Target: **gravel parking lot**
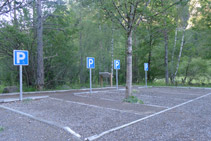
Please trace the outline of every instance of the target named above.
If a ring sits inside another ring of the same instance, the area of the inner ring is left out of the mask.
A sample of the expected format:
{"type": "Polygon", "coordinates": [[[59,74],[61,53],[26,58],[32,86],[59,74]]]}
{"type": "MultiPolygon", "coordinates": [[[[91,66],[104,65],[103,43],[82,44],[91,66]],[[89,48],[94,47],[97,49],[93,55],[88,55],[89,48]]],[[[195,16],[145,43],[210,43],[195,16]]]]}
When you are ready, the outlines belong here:
{"type": "Polygon", "coordinates": [[[60,141],[73,140],[103,140],[113,141],[156,140],[206,140],[211,140],[211,89],[168,88],[158,87],[146,88],[136,86],[133,90],[133,94],[142,100],[143,100],[144,104],[132,104],[123,102],[125,90],[124,89],[116,90],[115,89],[111,90],[96,91],[91,94],[84,91],[58,93],[48,94],[49,97],[41,100],[31,100],[23,102],[16,102],[0,104],[0,126],[5,128],[0,134],[0,140],[56,140],[60,141]],[[69,130],[64,130],[67,126],[69,130]]]}
{"type": "Polygon", "coordinates": [[[10,111],[6,110],[0,108],[0,125],[3,129],[4,130],[0,132],[0,140],[3,141],[47,141],[45,140],[52,141],[57,141],[61,140],[66,141],[73,141],[73,140],[77,141],[78,139],[72,135],[60,129],[53,126],[50,126],[46,124],[32,119],[25,116],[20,115],[10,111]]]}

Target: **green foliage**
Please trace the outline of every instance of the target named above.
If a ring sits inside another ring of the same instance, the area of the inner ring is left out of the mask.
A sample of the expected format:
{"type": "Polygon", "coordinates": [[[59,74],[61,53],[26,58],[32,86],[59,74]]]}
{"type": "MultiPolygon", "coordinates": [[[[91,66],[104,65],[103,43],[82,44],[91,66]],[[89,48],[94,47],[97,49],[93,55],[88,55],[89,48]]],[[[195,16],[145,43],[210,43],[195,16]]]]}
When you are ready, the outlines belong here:
{"type": "Polygon", "coordinates": [[[125,102],[131,103],[135,103],[144,104],[142,100],[139,99],[135,96],[129,96],[128,98],[123,100],[125,102]]]}
{"type": "MultiPolygon", "coordinates": [[[[113,12],[117,18],[121,18],[111,1],[103,0],[103,5],[97,1],[71,1],[65,4],[55,4],[43,2],[45,9],[43,9],[44,21],[43,42],[44,40],[44,60],[45,82],[45,90],[58,89],[71,89],[89,87],[89,71],[86,67],[86,56],[95,57],[96,68],[92,70],[93,82],[93,87],[99,87],[99,72],[111,72],[111,42],[113,37],[114,45],[114,59],[121,59],[121,68],[119,71],[119,84],[124,85],[126,78],[126,55],[125,48],[127,39],[125,32],[116,18],[113,18],[113,23],[110,19],[108,13],[105,13],[105,8],[113,12]],[[112,29],[114,34],[112,35],[112,29]]],[[[176,77],[177,84],[188,85],[192,83],[202,85],[202,83],[209,84],[211,71],[211,52],[210,15],[209,8],[210,2],[207,0],[200,0],[201,7],[195,8],[195,13],[190,13],[194,6],[191,2],[183,1],[176,4],[170,7],[175,1],[167,1],[162,5],[161,1],[156,0],[150,2],[149,6],[144,9],[145,1],[141,1],[138,6],[137,13],[143,14],[144,19],[139,26],[137,26],[133,33],[133,80],[134,84],[144,84],[144,79],[145,73],[143,68],[143,64],[149,61],[149,55],[151,52],[151,59],[150,70],[148,71],[149,77],[149,85],[153,86],[164,85],[164,58],[165,54],[163,36],[163,30],[167,29],[169,37],[168,39],[169,49],[169,71],[177,65],[171,63],[171,57],[174,44],[175,34],[176,28],[180,28],[187,24],[193,23],[185,32],[185,41],[178,73],[176,77]],[[163,26],[166,21],[166,27],[163,26]],[[191,20],[187,21],[188,17],[191,20]],[[185,79],[184,83],[181,81],[185,79]]],[[[29,6],[17,11],[17,25],[15,25],[12,18],[8,22],[4,20],[0,21],[0,79],[1,83],[0,88],[0,93],[4,86],[15,85],[19,85],[19,70],[17,66],[13,66],[13,58],[12,54],[14,49],[23,49],[29,51],[29,66],[23,68],[23,75],[24,91],[36,91],[36,78],[37,58],[35,25],[36,21],[31,12],[33,11],[33,4],[29,6]]],[[[177,62],[182,35],[182,31],[178,31],[177,45],[175,51],[174,62],[177,62]]],[[[124,0],[126,1],[114,0],[117,6],[135,2],[138,0],[124,0]]],[[[120,7],[122,14],[130,8],[130,5],[120,7]]],[[[115,70],[114,72],[114,83],[115,81],[115,70]]],[[[35,17],[36,15],[36,7],[35,9],[35,17]]],[[[9,14],[13,15],[13,11],[9,14]]]]}
{"type": "Polygon", "coordinates": [[[0,132],[4,131],[4,128],[0,126],[0,132]]]}

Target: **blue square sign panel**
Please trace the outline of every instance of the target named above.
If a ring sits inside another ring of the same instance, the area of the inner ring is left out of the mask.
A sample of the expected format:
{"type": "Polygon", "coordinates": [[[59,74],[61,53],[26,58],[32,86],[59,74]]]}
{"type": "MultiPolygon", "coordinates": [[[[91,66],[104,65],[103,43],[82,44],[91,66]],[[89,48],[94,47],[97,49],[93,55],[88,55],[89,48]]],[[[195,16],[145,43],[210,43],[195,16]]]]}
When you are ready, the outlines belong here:
{"type": "Polygon", "coordinates": [[[148,63],[144,63],[144,70],[147,71],[148,71],[148,63]]]}
{"type": "Polygon", "coordinates": [[[14,65],[28,65],[29,64],[28,57],[28,51],[22,50],[13,50],[13,61],[14,65]]]}
{"type": "Polygon", "coordinates": [[[114,69],[120,69],[120,60],[114,60],[114,69]]]}
{"type": "Polygon", "coordinates": [[[92,57],[87,57],[87,68],[90,69],[94,69],[95,67],[95,59],[92,57]]]}

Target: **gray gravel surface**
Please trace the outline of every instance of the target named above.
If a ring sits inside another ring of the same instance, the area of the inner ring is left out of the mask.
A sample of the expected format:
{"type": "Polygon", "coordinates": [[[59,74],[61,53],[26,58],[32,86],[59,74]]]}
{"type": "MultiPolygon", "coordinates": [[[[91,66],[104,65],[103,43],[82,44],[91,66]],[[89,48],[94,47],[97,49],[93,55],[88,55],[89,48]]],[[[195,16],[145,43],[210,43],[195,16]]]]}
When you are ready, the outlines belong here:
{"type": "Polygon", "coordinates": [[[0,141],[78,141],[78,139],[77,139],[70,134],[61,129],[56,128],[31,119],[27,117],[5,110],[0,108],[0,126],[3,127],[4,130],[0,132],[0,141]]]}
{"type": "Polygon", "coordinates": [[[157,96],[153,96],[143,95],[135,94],[136,96],[144,102],[144,104],[148,104],[153,105],[162,106],[168,108],[168,107],[172,107],[179,104],[184,102],[188,100],[183,99],[169,98],[161,97],[157,96]]]}
{"type": "Polygon", "coordinates": [[[23,112],[24,112],[43,119],[55,122],[62,125],[68,126],[77,133],[84,137],[90,136],[120,125],[130,122],[143,117],[145,116],[143,116],[127,113],[121,113],[121,112],[104,109],[102,109],[86,106],[72,103],[49,99],[41,99],[43,100],[30,101],[26,103],[22,103],[18,102],[14,103],[6,104],[3,105],[23,112]]]}
{"type": "Polygon", "coordinates": [[[114,93],[111,95],[110,96],[110,100],[105,99],[102,97],[109,97],[106,95],[111,93],[100,93],[102,92],[95,94],[86,94],[86,97],[75,96],[70,94],[55,95],[50,97],[57,98],[72,101],[74,101],[87,104],[94,105],[102,107],[115,109],[119,110],[123,110],[131,113],[137,113],[145,116],[159,111],[164,109],[164,108],[148,106],[140,104],[132,104],[125,102],[121,102],[124,100],[117,100],[113,101],[112,102],[113,98],[117,98],[120,97],[121,94],[114,93]],[[95,96],[99,95],[103,98],[98,98],[95,96]]]}
{"type": "Polygon", "coordinates": [[[189,88],[174,88],[158,87],[152,87],[150,88],[142,88],[138,90],[141,90],[143,92],[168,92],[169,94],[173,93],[174,94],[185,94],[187,93],[192,94],[196,94],[194,95],[198,94],[199,95],[207,93],[211,91],[211,89],[207,90],[209,89],[202,89],[204,88],[200,89],[202,88],[197,89],[189,88]]]}
{"type": "Polygon", "coordinates": [[[203,98],[187,104],[167,112],[150,118],[140,122],[136,124],[108,134],[98,139],[100,141],[120,141],[118,140],[125,141],[138,141],[142,140],[147,141],[200,141],[211,141],[211,102],[211,95],[208,96],[203,98]]]}

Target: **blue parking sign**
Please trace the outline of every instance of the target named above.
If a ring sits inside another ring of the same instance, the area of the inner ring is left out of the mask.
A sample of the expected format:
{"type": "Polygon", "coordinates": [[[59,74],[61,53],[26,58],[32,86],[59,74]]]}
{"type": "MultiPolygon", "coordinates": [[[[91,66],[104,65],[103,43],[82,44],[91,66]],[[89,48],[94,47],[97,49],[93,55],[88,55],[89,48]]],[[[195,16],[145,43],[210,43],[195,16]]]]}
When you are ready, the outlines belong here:
{"type": "Polygon", "coordinates": [[[114,60],[114,69],[120,69],[120,60],[114,60]]]}
{"type": "Polygon", "coordinates": [[[92,57],[87,57],[87,68],[90,69],[94,69],[95,67],[95,59],[92,57]]]}
{"type": "Polygon", "coordinates": [[[148,71],[148,63],[144,63],[144,70],[147,71],[148,71]]]}
{"type": "Polygon", "coordinates": [[[28,65],[29,64],[28,57],[28,51],[22,50],[14,50],[13,53],[13,61],[14,65],[28,65]]]}

